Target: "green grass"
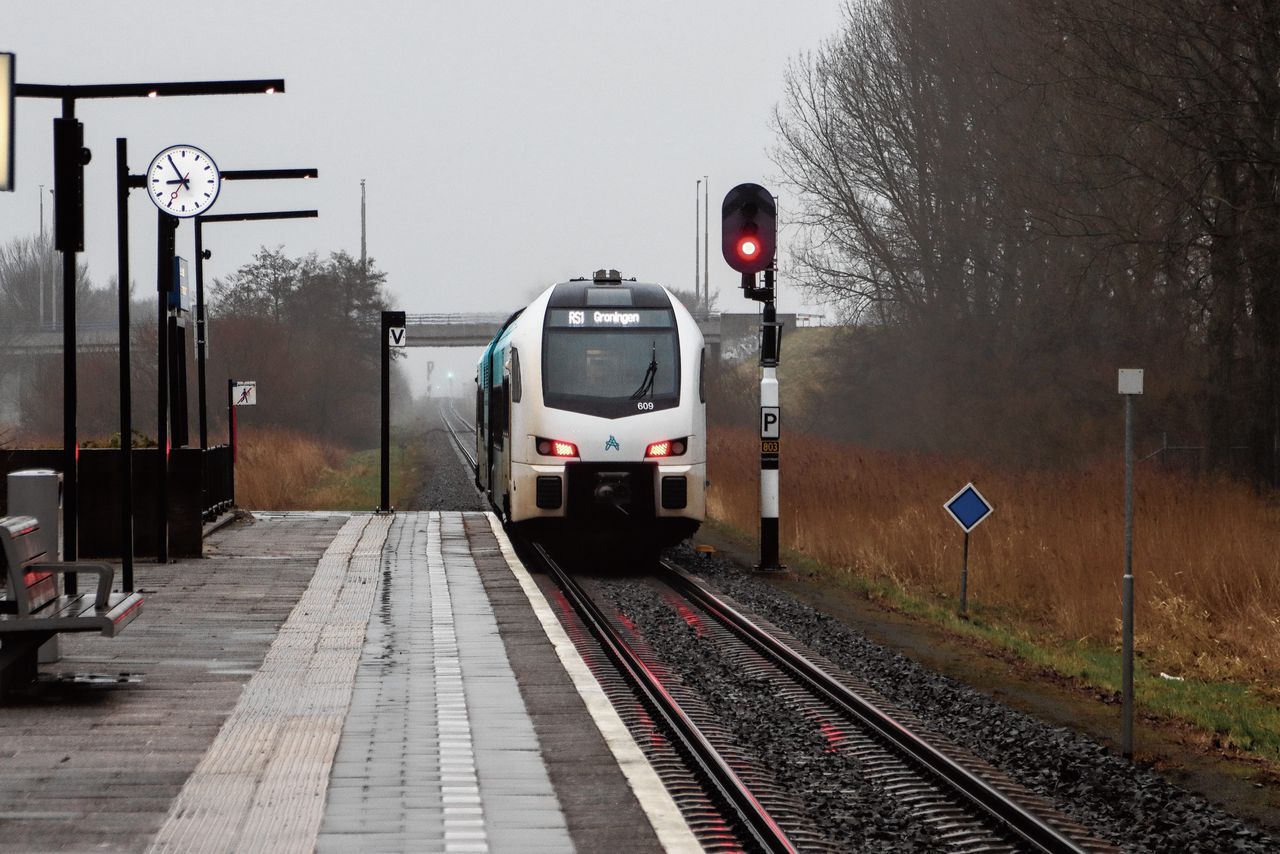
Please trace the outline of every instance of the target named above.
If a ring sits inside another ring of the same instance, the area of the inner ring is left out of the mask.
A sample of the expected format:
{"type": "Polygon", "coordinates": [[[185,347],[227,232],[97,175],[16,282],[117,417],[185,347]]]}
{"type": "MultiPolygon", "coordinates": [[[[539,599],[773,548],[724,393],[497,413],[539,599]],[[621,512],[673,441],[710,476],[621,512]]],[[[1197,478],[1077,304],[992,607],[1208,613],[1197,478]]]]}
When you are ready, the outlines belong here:
{"type": "MultiPolygon", "coordinates": [[[[971,601],[967,620],[957,615],[955,601],[928,599],[913,595],[888,581],[867,579],[849,570],[825,566],[800,553],[787,551],[782,560],[809,584],[827,592],[875,602],[886,608],[938,626],[956,637],[1069,679],[1073,684],[1119,698],[1122,661],[1119,651],[1095,642],[1074,642],[1037,636],[996,609],[971,601]]],[[[1273,762],[1280,762],[1280,708],[1255,693],[1248,684],[1190,679],[1183,681],[1169,680],[1145,669],[1140,650],[1134,666],[1136,714],[1187,724],[1200,732],[1208,745],[1236,748],[1273,762]]],[[[741,544],[749,542],[742,532],[718,522],[709,522],[707,527],[741,544]]]]}
{"type": "MultiPolygon", "coordinates": [[[[380,449],[375,448],[352,452],[335,468],[324,475],[316,485],[314,494],[305,501],[307,506],[346,510],[370,510],[378,507],[380,496],[380,449]]],[[[408,505],[421,481],[421,468],[424,456],[421,441],[393,441],[390,453],[390,498],[392,506],[403,508],[408,505]]]]}

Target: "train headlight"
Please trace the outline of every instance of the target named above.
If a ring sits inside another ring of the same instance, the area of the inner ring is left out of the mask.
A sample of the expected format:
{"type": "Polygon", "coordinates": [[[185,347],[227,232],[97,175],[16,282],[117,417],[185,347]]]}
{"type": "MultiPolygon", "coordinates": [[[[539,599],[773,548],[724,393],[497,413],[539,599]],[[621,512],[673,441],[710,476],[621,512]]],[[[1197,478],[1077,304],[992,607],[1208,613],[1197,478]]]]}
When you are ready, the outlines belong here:
{"type": "Polygon", "coordinates": [[[651,458],[661,458],[684,455],[687,448],[687,438],[678,438],[652,443],[647,446],[645,456],[651,458]]]}
{"type": "Polygon", "coordinates": [[[579,457],[577,446],[570,442],[538,437],[536,441],[536,449],[539,454],[544,456],[565,457],[579,457]]]}

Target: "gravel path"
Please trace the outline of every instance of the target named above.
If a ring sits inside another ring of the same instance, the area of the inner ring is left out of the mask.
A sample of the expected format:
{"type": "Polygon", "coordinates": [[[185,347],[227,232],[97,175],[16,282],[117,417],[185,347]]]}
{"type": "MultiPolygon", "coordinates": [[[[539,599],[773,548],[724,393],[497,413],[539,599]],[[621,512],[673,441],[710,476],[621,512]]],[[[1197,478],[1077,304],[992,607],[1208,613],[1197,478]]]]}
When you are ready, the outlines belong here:
{"type": "Polygon", "coordinates": [[[1083,735],[1036,720],[876,644],[845,625],[797,601],[722,556],[699,557],[686,545],[670,552],[673,560],[696,572],[742,604],[865,681],[889,699],[914,713],[934,730],[944,733],[1047,799],[1098,834],[1134,852],[1205,851],[1280,852],[1279,840],[1208,803],[1204,798],[1183,791],[1152,772],[1131,764],[1083,735]]]}

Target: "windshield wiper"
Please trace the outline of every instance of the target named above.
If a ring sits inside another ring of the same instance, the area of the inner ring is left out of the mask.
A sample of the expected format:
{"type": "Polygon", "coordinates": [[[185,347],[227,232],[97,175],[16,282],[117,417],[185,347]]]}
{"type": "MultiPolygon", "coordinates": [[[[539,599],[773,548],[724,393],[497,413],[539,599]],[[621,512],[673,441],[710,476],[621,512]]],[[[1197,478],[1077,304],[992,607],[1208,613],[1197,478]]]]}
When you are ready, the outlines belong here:
{"type": "Polygon", "coordinates": [[[656,359],[656,340],[651,343],[651,360],[646,370],[644,377],[640,386],[630,397],[631,400],[638,400],[647,396],[652,397],[654,383],[658,366],[656,359]]]}

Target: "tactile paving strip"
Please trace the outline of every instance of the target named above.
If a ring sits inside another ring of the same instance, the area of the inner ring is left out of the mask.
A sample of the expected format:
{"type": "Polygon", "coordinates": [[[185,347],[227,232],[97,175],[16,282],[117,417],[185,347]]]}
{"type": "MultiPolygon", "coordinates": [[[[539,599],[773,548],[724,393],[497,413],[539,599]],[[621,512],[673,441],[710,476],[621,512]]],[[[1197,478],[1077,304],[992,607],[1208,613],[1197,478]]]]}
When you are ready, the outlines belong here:
{"type": "Polygon", "coordinates": [[[320,561],[309,586],[278,633],[260,669],[250,681],[208,752],[188,779],[149,850],[155,852],[306,852],[313,851],[321,821],[331,765],[345,719],[378,581],[382,550],[391,521],[390,516],[355,516],[344,525],[320,561]]]}

